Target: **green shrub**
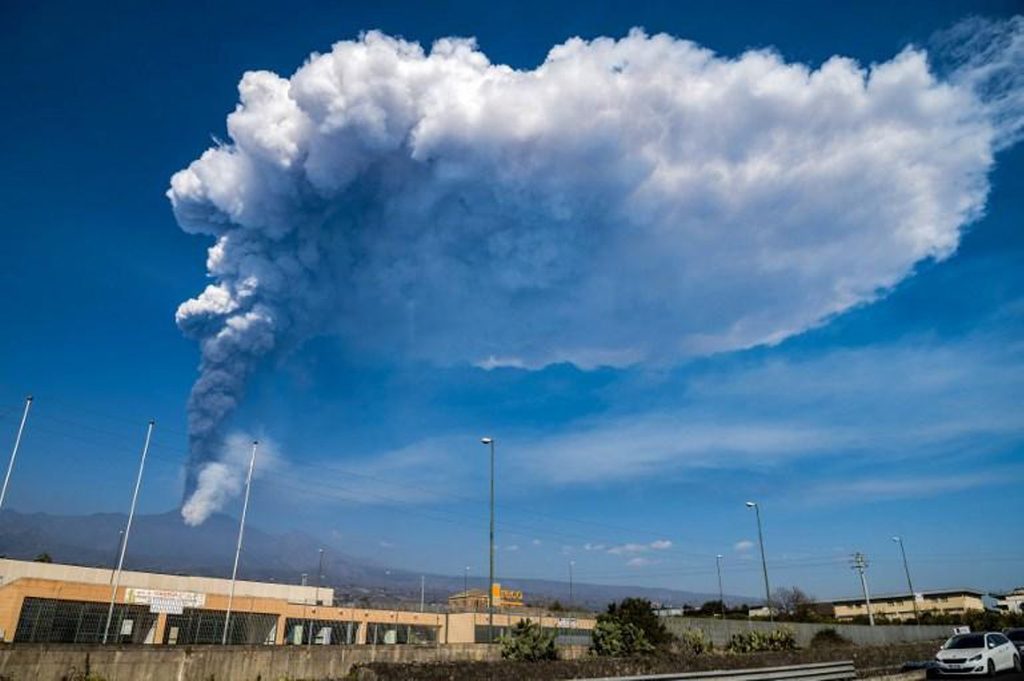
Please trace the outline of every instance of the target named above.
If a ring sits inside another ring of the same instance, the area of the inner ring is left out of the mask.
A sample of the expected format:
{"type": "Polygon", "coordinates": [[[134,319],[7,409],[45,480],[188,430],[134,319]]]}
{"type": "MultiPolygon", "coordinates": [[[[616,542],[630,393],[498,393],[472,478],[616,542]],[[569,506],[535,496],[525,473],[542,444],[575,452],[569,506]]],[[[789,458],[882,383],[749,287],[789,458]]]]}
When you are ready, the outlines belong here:
{"type": "Polygon", "coordinates": [[[852,645],[852,641],[844,637],[833,628],[826,628],[815,633],[810,642],[810,647],[842,647],[852,645]]]}
{"type": "Polygon", "coordinates": [[[671,643],[673,638],[667,629],[662,619],[655,612],[650,600],[635,598],[627,598],[618,603],[609,604],[605,617],[613,618],[623,624],[632,624],[643,633],[645,640],[655,647],[664,647],[671,643]]]}
{"type": "Polygon", "coordinates": [[[591,651],[600,656],[613,657],[623,657],[649,654],[655,650],[654,646],[647,640],[643,631],[633,623],[624,623],[607,615],[600,615],[592,633],[592,640],[591,651]]]}
{"type": "Polygon", "coordinates": [[[744,633],[734,634],[727,645],[727,650],[739,653],[746,653],[770,651],[788,651],[797,649],[795,634],[793,630],[786,628],[779,628],[766,633],[755,630],[744,633]]]}
{"type": "Polygon", "coordinates": [[[527,619],[519,621],[512,629],[510,635],[502,637],[499,641],[501,648],[501,655],[503,659],[522,661],[554,660],[558,658],[554,633],[544,631],[540,625],[527,619]]]}
{"type": "Polygon", "coordinates": [[[687,628],[682,634],[678,636],[678,642],[681,652],[698,655],[703,653],[712,651],[714,647],[712,642],[702,629],[694,628],[687,628]]]}

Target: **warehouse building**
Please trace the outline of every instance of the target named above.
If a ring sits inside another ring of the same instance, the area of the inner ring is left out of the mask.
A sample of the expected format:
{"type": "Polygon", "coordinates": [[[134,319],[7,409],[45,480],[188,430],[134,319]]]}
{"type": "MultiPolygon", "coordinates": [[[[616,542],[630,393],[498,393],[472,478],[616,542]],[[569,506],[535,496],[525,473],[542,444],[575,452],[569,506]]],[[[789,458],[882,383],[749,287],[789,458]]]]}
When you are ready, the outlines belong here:
{"type": "MultiPolygon", "coordinates": [[[[969,589],[950,589],[914,593],[871,595],[871,608],[875,618],[901,621],[912,620],[915,616],[915,601],[917,612],[921,615],[962,615],[970,612],[986,610],[983,599],[985,592],[969,589]]],[[[867,606],[863,597],[851,598],[832,601],[835,619],[841,622],[849,622],[858,617],[868,617],[867,606]]]]}
{"type": "MultiPolygon", "coordinates": [[[[78,566],[0,559],[0,642],[100,643],[108,631],[108,642],[161,645],[218,644],[222,642],[231,583],[228,579],[122,571],[109,630],[106,625],[113,580],[112,570],[78,566]]],[[[334,589],[239,580],[235,584],[228,640],[232,644],[398,645],[487,642],[490,631],[485,612],[435,613],[334,606],[334,589]]],[[[587,644],[595,622],[591,619],[572,619],[505,612],[495,615],[495,637],[503,633],[522,619],[531,618],[558,635],[560,644],[587,644]]]]}

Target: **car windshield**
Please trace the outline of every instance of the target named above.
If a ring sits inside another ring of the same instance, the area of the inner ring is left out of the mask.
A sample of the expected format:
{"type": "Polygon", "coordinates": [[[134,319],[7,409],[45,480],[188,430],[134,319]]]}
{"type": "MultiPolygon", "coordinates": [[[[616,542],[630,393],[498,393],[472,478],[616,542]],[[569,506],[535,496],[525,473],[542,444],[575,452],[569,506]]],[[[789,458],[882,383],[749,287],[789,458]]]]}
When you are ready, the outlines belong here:
{"type": "Polygon", "coordinates": [[[967,634],[955,636],[948,641],[944,647],[947,649],[976,649],[985,647],[984,638],[983,634],[967,634]]]}
{"type": "Polygon", "coordinates": [[[1015,642],[1024,642],[1024,629],[1018,629],[1007,632],[1007,637],[1011,640],[1015,642]]]}

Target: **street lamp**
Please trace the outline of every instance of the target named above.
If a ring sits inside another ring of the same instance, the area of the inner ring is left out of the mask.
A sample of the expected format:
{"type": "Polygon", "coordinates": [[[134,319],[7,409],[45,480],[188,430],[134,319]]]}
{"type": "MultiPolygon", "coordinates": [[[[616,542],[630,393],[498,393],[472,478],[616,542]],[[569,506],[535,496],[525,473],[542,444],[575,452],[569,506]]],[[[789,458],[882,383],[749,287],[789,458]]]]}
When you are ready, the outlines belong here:
{"type": "Polygon", "coordinates": [[[903,540],[898,536],[894,536],[891,540],[899,545],[906,576],[914,611],[915,621],[919,626],[920,620],[915,592],[913,587],[903,540]]]}
{"type": "Polygon", "coordinates": [[[770,589],[764,547],[762,526],[759,505],[755,502],[751,501],[747,501],[746,506],[755,510],[757,520],[758,534],[762,564],[766,597],[766,604],[768,608],[770,621],[774,622],[770,596],[770,589]]]}
{"type": "Polygon", "coordinates": [[[723,620],[725,619],[726,615],[724,600],[724,594],[722,578],[722,564],[723,554],[716,554],[716,561],[720,599],[721,612],[723,620]]]}
{"type": "Polygon", "coordinates": [[[495,440],[490,437],[482,437],[480,443],[489,447],[490,453],[490,518],[489,541],[489,581],[488,585],[489,643],[494,643],[494,572],[495,550],[494,546],[495,530],[495,491],[494,458],[495,440]]]}

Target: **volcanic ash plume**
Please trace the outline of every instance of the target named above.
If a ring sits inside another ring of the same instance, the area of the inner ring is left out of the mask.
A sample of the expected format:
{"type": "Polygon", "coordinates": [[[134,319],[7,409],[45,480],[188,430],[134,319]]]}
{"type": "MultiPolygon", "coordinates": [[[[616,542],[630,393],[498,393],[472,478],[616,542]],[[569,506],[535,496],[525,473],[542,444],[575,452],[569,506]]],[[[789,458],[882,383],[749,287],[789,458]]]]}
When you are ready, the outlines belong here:
{"type": "Polygon", "coordinates": [[[312,58],[288,79],[266,71],[246,72],[239,85],[240,103],[226,121],[230,142],[211,149],[172,178],[169,196],[182,229],[215,238],[207,263],[213,283],[178,309],[177,324],[202,345],[200,373],[189,400],[191,447],[189,494],[219,450],[219,434],[260,358],[317,334],[335,334],[354,352],[370,351],[437,362],[534,368],[561,361],[585,367],[660,362],[780,341],[890,290],[922,260],[947,258],[956,250],[963,227],[983,212],[994,153],[1020,130],[1019,87],[1003,79],[1002,91],[978,75],[991,64],[1019,61],[1020,22],[996,27],[1012,38],[992,54],[972,54],[948,77],[935,75],[923,50],[909,49],[871,68],[838,56],[813,69],[763,50],[725,59],[689,41],[634,31],[622,39],[571,40],[552,49],[544,63],[530,71],[492,64],[471,40],[441,39],[429,50],[373,31],[312,58]]]}

